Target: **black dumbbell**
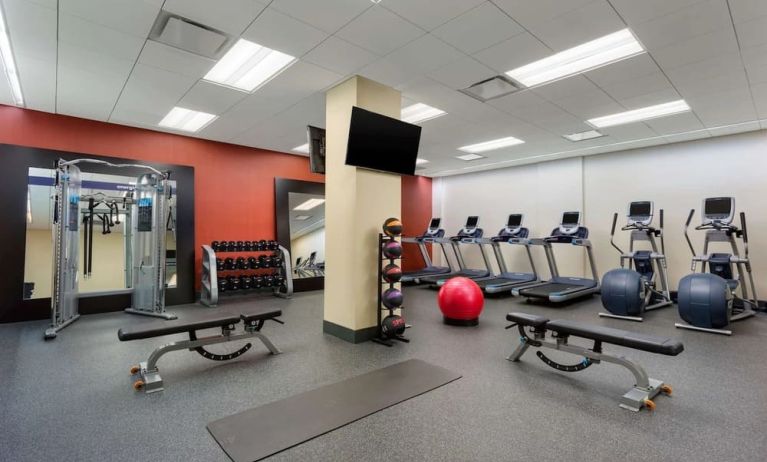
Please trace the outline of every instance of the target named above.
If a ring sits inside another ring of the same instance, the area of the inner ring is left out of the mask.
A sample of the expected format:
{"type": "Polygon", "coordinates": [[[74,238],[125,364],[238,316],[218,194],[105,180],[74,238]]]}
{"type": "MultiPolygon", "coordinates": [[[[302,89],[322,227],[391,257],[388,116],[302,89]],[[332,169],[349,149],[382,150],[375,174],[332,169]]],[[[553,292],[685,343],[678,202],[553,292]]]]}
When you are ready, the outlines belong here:
{"type": "Polygon", "coordinates": [[[267,249],[270,250],[276,250],[277,248],[277,242],[273,240],[269,240],[267,243],[267,249]]]}
{"type": "Polygon", "coordinates": [[[212,241],[211,243],[211,247],[214,252],[220,251],[219,250],[219,241],[212,241]]]}
{"type": "Polygon", "coordinates": [[[283,284],[284,280],[284,279],[281,275],[277,274],[274,277],[274,286],[280,286],[283,284]]]}
{"type": "Polygon", "coordinates": [[[236,251],[236,242],[234,241],[228,241],[226,245],[226,251],[231,252],[236,251]]]}
{"type": "Polygon", "coordinates": [[[266,275],[268,276],[264,276],[264,286],[267,287],[272,287],[274,283],[274,277],[271,275],[266,275]]]}
{"type": "Polygon", "coordinates": [[[258,240],[258,245],[257,250],[261,251],[267,249],[267,242],[264,240],[260,240],[259,242],[258,240]]]}
{"type": "Polygon", "coordinates": [[[224,270],[231,270],[235,269],[235,262],[234,258],[229,257],[224,260],[224,270]]]}
{"type": "Polygon", "coordinates": [[[254,257],[252,256],[247,258],[247,268],[252,269],[257,269],[258,267],[258,260],[254,257]]]}
{"type": "Polygon", "coordinates": [[[243,250],[246,251],[251,251],[253,250],[252,245],[252,241],[244,241],[243,250]]]}
{"type": "Polygon", "coordinates": [[[254,276],[252,282],[252,287],[255,288],[259,288],[263,287],[264,282],[262,276],[254,276]]]}
{"type": "Polygon", "coordinates": [[[272,259],[272,263],[273,267],[281,267],[282,265],[282,260],[281,256],[273,256],[272,259]]]}
{"type": "Polygon", "coordinates": [[[240,283],[243,290],[247,290],[252,288],[252,277],[248,275],[247,275],[240,277],[240,283]]]}
{"type": "Polygon", "coordinates": [[[224,266],[224,260],[220,258],[216,258],[216,267],[217,271],[222,271],[225,269],[224,266]]]}
{"type": "Polygon", "coordinates": [[[257,260],[258,262],[259,268],[267,268],[266,261],[266,256],[264,255],[260,255],[257,260]]]}
{"type": "Polygon", "coordinates": [[[221,278],[217,280],[217,285],[219,292],[226,292],[228,289],[228,282],[225,278],[221,278]]]}
{"type": "Polygon", "coordinates": [[[271,256],[266,256],[265,259],[265,266],[263,267],[270,268],[273,266],[273,260],[271,256]]]}
{"type": "Polygon", "coordinates": [[[238,257],[236,260],[236,269],[247,269],[247,260],[243,257],[238,257]]]}
{"type": "Polygon", "coordinates": [[[228,276],[227,279],[228,285],[228,289],[232,291],[236,291],[240,289],[240,282],[239,277],[232,276],[228,276]]]}

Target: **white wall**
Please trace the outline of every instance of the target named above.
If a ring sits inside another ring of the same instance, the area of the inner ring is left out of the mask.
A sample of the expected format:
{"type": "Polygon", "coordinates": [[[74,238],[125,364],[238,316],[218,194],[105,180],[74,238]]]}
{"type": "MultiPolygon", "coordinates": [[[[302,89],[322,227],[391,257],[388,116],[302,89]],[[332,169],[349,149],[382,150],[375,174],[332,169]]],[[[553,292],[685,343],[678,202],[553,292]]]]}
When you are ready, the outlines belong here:
{"type": "MultiPolygon", "coordinates": [[[[665,208],[666,248],[669,260],[669,276],[673,290],[681,277],[689,272],[690,254],[682,233],[684,222],[691,207],[697,210],[694,222],[698,221],[702,198],[716,196],[735,196],[737,211],[745,211],[748,218],[751,255],[758,289],[764,298],[767,293],[767,220],[763,204],[767,197],[767,183],[764,178],[767,167],[767,130],[735,135],[586,157],[566,159],[537,164],[436,179],[433,184],[434,216],[441,216],[447,233],[452,234],[461,226],[467,215],[478,214],[487,236],[495,234],[510,213],[525,213],[525,224],[534,236],[546,236],[556,224],[562,211],[580,208],[584,213],[584,224],[588,226],[600,274],[618,266],[617,252],[609,245],[609,231],[613,213],[620,212],[619,224],[624,219],[628,203],[633,200],[654,200],[656,208],[665,208]]],[[[560,273],[564,275],[581,275],[586,268],[582,249],[560,245],[554,248],[560,273]]],[[[510,269],[526,270],[523,252],[507,249],[505,253],[510,269]]],[[[465,251],[467,262],[474,266],[482,264],[477,251],[465,251]]],[[[540,269],[546,270],[541,249],[534,249],[540,269]]],[[[694,242],[701,251],[702,234],[693,230],[694,242]]],[[[620,233],[615,241],[626,248],[627,233],[620,233]]]]}
{"type": "Polygon", "coordinates": [[[304,260],[309,258],[311,252],[317,251],[316,262],[325,262],[325,228],[323,227],[318,229],[291,241],[292,263],[295,264],[296,258],[300,257],[304,260]]]}

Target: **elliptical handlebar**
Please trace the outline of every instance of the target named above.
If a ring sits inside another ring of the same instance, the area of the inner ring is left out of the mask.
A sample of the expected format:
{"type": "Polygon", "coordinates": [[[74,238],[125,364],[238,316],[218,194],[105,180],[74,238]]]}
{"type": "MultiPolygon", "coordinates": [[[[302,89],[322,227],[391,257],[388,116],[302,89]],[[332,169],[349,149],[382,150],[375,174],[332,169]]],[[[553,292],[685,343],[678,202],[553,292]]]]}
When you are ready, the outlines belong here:
{"type": "Polygon", "coordinates": [[[661,254],[666,255],[665,249],[664,232],[663,234],[664,222],[664,210],[660,208],[659,215],[659,226],[660,232],[659,234],[661,246],[661,254]]]}
{"type": "Polygon", "coordinates": [[[696,253],[693,245],[689,237],[688,230],[690,224],[694,215],[695,211],[695,209],[691,209],[685,224],[684,231],[685,238],[691,251],[694,257],[695,255],[696,257],[696,253]]]}
{"type": "Polygon", "coordinates": [[[611,230],[611,236],[610,243],[622,256],[624,252],[614,243],[614,237],[618,216],[618,212],[614,213],[613,218],[611,230]]]}
{"type": "Polygon", "coordinates": [[[744,212],[740,212],[741,231],[744,248],[744,255],[747,260],[749,255],[748,242],[748,238],[746,221],[746,217],[744,212]]]}

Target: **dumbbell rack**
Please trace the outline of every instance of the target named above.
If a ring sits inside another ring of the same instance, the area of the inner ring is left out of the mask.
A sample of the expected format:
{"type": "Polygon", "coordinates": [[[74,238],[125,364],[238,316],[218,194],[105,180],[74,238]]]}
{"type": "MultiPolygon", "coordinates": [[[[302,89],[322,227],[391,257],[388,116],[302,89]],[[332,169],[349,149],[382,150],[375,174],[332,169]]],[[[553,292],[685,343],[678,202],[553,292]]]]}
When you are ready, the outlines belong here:
{"type": "MultiPolygon", "coordinates": [[[[221,295],[218,288],[219,272],[216,263],[217,252],[208,245],[203,245],[200,300],[202,304],[211,307],[217,306],[221,295]]],[[[222,272],[235,272],[269,270],[277,270],[283,278],[282,284],[278,286],[244,289],[223,293],[241,294],[271,289],[274,295],[283,298],[290,298],[293,293],[293,286],[291,262],[290,255],[287,249],[282,246],[278,246],[276,251],[280,252],[282,263],[279,267],[261,268],[247,270],[243,269],[227,269],[222,272]]],[[[229,253],[250,253],[248,254],[267,252],[273,253],[275,250],[248,250],[246,251],[219,251],[218,254],[229,253]]]]}
{"type": "MultiPolygon", "coordinates": [[[[377,330],[376,335],[371,341],[390,347],[394,345],[393,339],[407,344],[411,341],[405,337],[400,335],[389,337],[385,336],[382,331],[382,322],[383,318],[382,314],[387,311],[389,316],[395,314],[395,309],[390,309],[383,305],[382,295],[385,290],[391,288],[395,288],[395,283],[385,281],[382,269],[385,264],[395,264],[398,259],[392,259],[384,257],[383,252],[383,246],[388,242],[396,239],[385,235],[379,232],[378,237],[378,251],[379,261],[377,273],[378,286],[377,307],[377,330]]],[[[402,310],[403,306],[396,308],[402,310]]]]}

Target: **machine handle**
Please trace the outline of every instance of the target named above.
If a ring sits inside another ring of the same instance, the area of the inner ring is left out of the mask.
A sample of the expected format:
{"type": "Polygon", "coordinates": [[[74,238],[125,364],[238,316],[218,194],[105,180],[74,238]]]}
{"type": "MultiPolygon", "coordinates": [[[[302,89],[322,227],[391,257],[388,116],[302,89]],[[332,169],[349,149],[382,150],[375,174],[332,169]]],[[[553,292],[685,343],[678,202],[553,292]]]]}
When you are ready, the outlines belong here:
{"type": "Polygon", "coordinates": [[[664,210],[662,209],[660,209],[659,214],[659,218],[660,228],[663,229],[664,225],[664,210]]]}
{"type": "Polygon", "coordinates": [[[618,217],[618,213],[616,211],[613,216],[612,226],[611,231],[611,236],[610,243],[622,256],[623,252],[619,247],[614,243],[614,235],[618,217]]]}
{"type": "Polygon", "coordinates": [[[664,210],[660,208],[659,214],[660,234],[661,252],[664,256],[666,255],[665,248],[665,244],[663,232],[664,222],[664,210]]]}
{"type": "Polygon", "coordinates": [[[742,236],[743,241],[744,245],[744,255],[746,260],[748,260],[749,249],[748,248],[748,239],[746,219],[744,212],[740,212],[740,216],[742,236]]]}
{"type": "Polygon", "coordinates": [[[691,209],[691,210],[688,216],[684,229],[684,235],[690,249],[694,257],[696,254],[694,247],[689,237],[688,233],[688,229],[694,215],[695,211],[695,209],[691,209]]]}

